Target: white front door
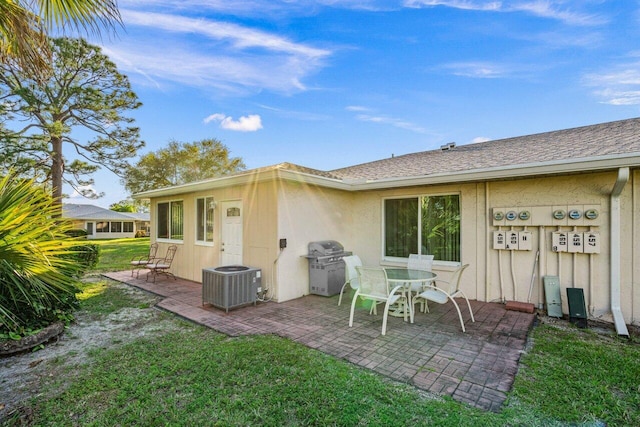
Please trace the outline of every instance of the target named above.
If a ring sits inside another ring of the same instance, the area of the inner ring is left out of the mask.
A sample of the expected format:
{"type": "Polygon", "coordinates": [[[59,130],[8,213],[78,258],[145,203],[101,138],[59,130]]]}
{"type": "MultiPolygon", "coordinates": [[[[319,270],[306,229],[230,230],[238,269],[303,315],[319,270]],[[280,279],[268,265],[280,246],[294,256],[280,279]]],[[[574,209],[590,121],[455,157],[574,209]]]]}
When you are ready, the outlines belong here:
{"type": "Polygon", "coordinates": [[[221,229],[221,241],[220,245],[221,255],[221,265],[242,265],[243,259],[242,255],[243,251],[242,243],[243,243],[242,201],[221,202],[221,214],[222,218],[221,229]]]}

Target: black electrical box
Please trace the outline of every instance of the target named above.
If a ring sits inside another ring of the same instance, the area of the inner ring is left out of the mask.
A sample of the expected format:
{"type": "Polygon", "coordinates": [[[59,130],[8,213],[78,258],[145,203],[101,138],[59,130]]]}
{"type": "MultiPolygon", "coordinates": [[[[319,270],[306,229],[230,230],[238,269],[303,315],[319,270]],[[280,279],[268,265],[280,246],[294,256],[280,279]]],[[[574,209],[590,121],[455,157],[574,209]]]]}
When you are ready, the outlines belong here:
{"type": "Polygon", "coordinates": [[[587,311],[584,296],[583,288],[566,288],[569,312],[569,321],[580,328],[587,328],[587,311]]]}

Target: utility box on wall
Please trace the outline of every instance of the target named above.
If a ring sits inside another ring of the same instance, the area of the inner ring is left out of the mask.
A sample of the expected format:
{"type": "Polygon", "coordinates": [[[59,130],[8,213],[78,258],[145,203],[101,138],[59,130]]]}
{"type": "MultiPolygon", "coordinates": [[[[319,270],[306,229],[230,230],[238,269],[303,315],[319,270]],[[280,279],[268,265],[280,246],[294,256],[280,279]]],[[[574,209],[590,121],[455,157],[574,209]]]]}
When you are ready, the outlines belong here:
{"type": "Polygon", "coordinates": [[[569,311],[569,321],[580,328],[587,328],[587,313],[583,289],[581,288],[566,288],[569,311]]]}
{"type": "Polygon", "coordinates": [[[555,317],[562,318],[562,309],[559,278],[558,276],[544,276],[543,279],[547,309],[547,315],[551,317],[555,317]]]}

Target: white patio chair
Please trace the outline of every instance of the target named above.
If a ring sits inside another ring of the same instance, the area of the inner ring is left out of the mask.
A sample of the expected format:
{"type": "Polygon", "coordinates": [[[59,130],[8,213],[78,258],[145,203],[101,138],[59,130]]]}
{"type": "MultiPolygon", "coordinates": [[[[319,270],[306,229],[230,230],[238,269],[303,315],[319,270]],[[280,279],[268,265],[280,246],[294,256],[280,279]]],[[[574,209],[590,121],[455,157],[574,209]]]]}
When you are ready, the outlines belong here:
{"type": "Polygon", "coordinates": [[[154,243],[149,246],[149,251],[146,255],[134,257],[132,259],[130,262],[131,266],[131,274],[132,278],[135,270],[136,270],[136,277],[139,277],[139,270],[146,267],[156,256],[158,247],[158,243],[154,243]]]}
{"type": "Polygon", "coordinates": [[[156,258],[151,260],[146,266],[149,270],[146,277],[147,282],[151,274],[153,277],[154,284],[157,276],[162,274],[168,277],[171,276],[176,280],[176,278],[169,270],[171,266],[177,250],[177,245],[172,245],[168,247],[167,252],[164,258],[156,258]]]}
{"type": "MultiPolygon", "coordinates": [[[[402,292],[403,286],[401,285],[397,286],[391,290],[389,290],[386,272],[383,268],[357,266],[356,269],[358,273],[359,281],[359,287],[356,291],[352,301],[350,313],[349,327],[353,327],[353,319],[356,303],[359,298],[366,300],[370,300],[374,306],[379,302],[385,302],[385,307],[383,315],[382,331],[382,335],[386,335],[386,328],[389,309],[392,304],[401,302],[407,305],[407,301],[402,292]]],[[[405,306],[404,317],[406,322],[409,310],[405,306]]]]}
{"type": "Polygon", "coordinates": [[[468,299],[459,286],[463,271],[470,265],[466,264],[457,269],[453,274],[450,281],[448,282],[436,279],[435,283],[444,283],[445,287],[439,287],[435,285],[427,285],[424,290],[415,296],[412,301],[414,305],[417,299],[422,299],[432,301],[441,304],[445,304],[449,299],[454,305],[458,314],[463,332],[466,331],[460,309],[454,298],[460,296],[466,300],[472,322],[475,322],[472,310],[468,299]]]}
{"type": "Polygon", "coordinates": [[[348,256],[342,258],[345,263],[345,282],[342,287],[340,293],[338,304],[340,307],[344,289],[348,285],[354,290],[358,289],[359,285],[359,281],[358,274],[356,268],[358,266],[362,266],[362,262],[358,255],[354,255],[348,256]]]}
{"type": "MultiPolygon", "coordinates": [[[[434,255],[417,254],[410,254],[408,259],[407,268],[411,270],[417,270],[432,271],[434,255]]],[[[417,294],[423,290],[423,283],[413,283],[411,286],[411,293],[410,298],[415,294],[417,294]]],[[[422,299],[421,302],[421,312],[425,313],[425,309],[428,313],[428,306],[426,300],[422,299]]]]}

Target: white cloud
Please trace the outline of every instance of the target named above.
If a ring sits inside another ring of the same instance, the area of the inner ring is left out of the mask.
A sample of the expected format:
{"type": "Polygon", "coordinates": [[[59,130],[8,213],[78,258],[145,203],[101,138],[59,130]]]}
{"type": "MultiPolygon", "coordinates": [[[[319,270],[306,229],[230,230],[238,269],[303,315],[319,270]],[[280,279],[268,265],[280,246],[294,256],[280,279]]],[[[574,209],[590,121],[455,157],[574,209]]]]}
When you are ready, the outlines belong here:
{"type": "Polygon", "coordinates": [[[219,94],[231,94],[254,93],[264,90],[282,93],[293,93],[306,90],[303,80],[325,66],[325,59],[331,55],[331,51],[296,42],[276,34],[232,23],[205,19],[196,19],[177,15],[129,10],[123,9],[121,13],[130,35],[125,42],[109,43],[103,49],[132,78],[157,87],[173,83],[214,90],[219,94]]]}
{"type": "Polygon", "coordinates": [[[600,73],[592,73],[584,76],[583,82],[586,86],[594,88],[594,94],[603,101],[602,103],[613,105],[640,105],[640,62],[624,64],[615,67],[610,67],[606,72],[600,73]]]}
{"type": "MultiPolygon", "coordinates": [[[[602,25],[608,21],[601,16],[592,14],[588,14],[575,10],[570,10],[565,6],[566,2],[561,0],[529,0],[499,1],[473,0],[404,0],[404,6],[412,8],[433,7],[440,6],[464,10],[510,13],[517,12],[523,12],[536,16],[561,21],[573,25],[602,25]]],[[[574,7],[579,3],[573,3],[574,7]]]]}
{"type": "Polygon", "coordinates": [[[452,74],[465,77],[480,78],[498,78],[507,77],[513,72],[509,68],[503,65],[487,62],[461,62],[457,63],[444,64],[442,67],[452,72],[452,74]]]}
{"type": "Polygon", "coordinates": [[[212,121],[219,122],[222,129],[244,132],[254,132],[263,128],[261,121],[261,117],[258,115],[253,115],[243,116],[236,120],[229,116],[219,113],[215,113],[205,118],[203,121],[206,125],[212,121]]]}
{"type": "Polygon", "coordinates": [[[347,111],[360,112],[366,112],[371,111],[369,108],[361,106],[348,106],[345,108],[347,111]]]}
{"type": "Polygon", "coordinates": [[[356,115],[356,119],[361,121],[370,122],[388,125],[399,128],[419,133],[424,133],[427,131],[423,128],[413,123],[400,119],[392,117],[381,115],[360,114],[356,115]]]}

